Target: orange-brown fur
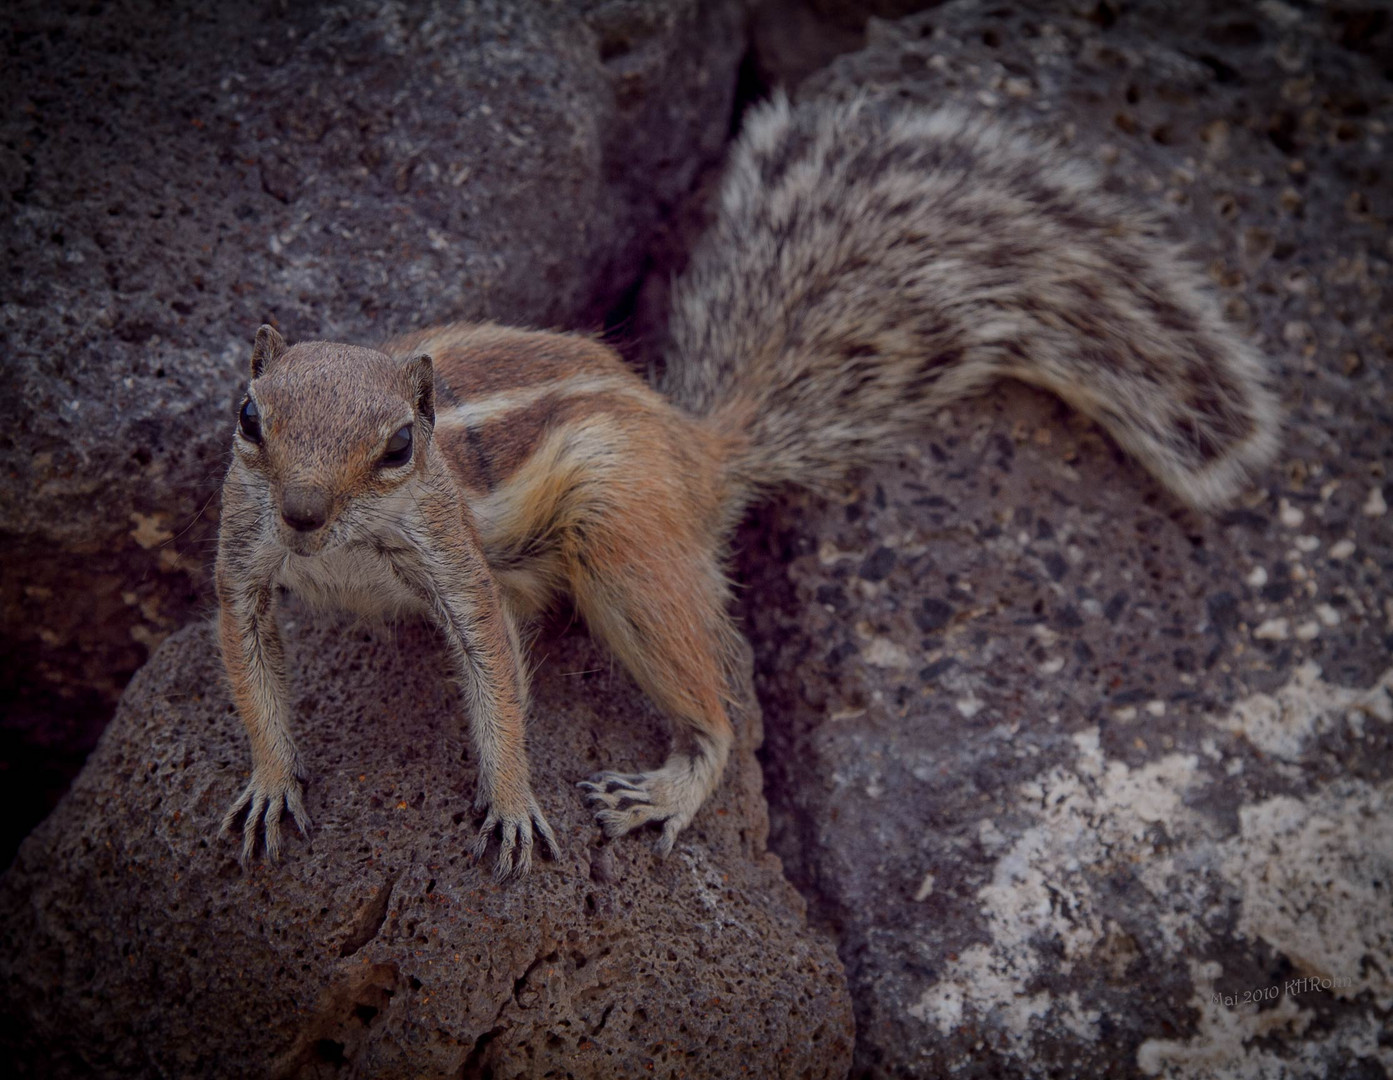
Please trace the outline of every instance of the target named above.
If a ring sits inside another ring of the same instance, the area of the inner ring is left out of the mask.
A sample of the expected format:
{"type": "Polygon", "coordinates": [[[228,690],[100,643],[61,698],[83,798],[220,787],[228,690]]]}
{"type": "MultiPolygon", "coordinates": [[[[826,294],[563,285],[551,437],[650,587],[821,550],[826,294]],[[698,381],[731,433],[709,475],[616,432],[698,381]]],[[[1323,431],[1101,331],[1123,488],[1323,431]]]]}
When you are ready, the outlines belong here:
{"type": "Polygon", "coordinates": [[[721,564],[730,501],[723,469],[731,444],[651,391],[607,347],[589,338],[456,324],[389,342],[384,351],[400,355],[421,347],[433,349],[437,376],[456,400],[468,401],[509,389],[557,383],[555,390],[466,430],[451,423],[449,410],[440,411],[436,438],[480,522],[486,556],[520,617],[542,610],[561,590],[570,595],[587,625],[629,670],[646,693],[679,725],[678,742],[658,797],[601,809],[601,822],[616,832],[652,819],[664,821],[663,848],[667,848],[718,780],[733,735],[725,710],[726,666],[738,635],[726,613],[727,587],[721,564]],[[568,392],[567,382],[599,377],[617,384],[608,392],[568,392]]]}
{"type": "Polygon", "coordinates": [[[225,663],[252,743],[253,779],[226,817],[228,829],[242,816],[243,858],[250,858],[261,829],[269,855],[277,854],[282,814],[308,825],[300,790],[301,762],[289,733],[284,680],[271,604],[275,584],[370,614],[423,613],[444,631],[469,698],[471,729],[481,769],[480,805],[490,809],[475,847],[501,833],[500,873],[526,870],[534,829],[552,847],[551,834],[530,790],[523,735],[524,667],[518,653],[518,624],[568,593],[587,624],[679,727],[673,755],[642,793],[635,779],[611,774],[596,784],[627,793],[598,816],[612,833],[652,820],[662,822],[665,851],[718,781],[733,737],[726,710],[726,667],[738,636],[726,612],[727,584],[721,563],[730,499],[723,468],[734,440],[717,435],[652,392],[607,346],[584,337],[455,324],[393,340],[377,351],[317,342],[288,347],[267,327],[258,334],[250,393],[263,419],[260,445],[241,437],[225,489],[218,575],[225,663]],[[373,469],[383,437],[421,392],[403,373],[427,364],[434,417],[415,409],[416,448],[410,476],[385,482],[373,469]],[[306,534],[286,529],[286,497],[292,487],[323,492],[327,520],[306,534]],[[332,561],[349,556],[381,565],[378,581],[332,571],[332,561]],[[390,521],[366,506],[393,499],[390,521]],[[295,557],[319,560],[311,573],[295,557]]]}

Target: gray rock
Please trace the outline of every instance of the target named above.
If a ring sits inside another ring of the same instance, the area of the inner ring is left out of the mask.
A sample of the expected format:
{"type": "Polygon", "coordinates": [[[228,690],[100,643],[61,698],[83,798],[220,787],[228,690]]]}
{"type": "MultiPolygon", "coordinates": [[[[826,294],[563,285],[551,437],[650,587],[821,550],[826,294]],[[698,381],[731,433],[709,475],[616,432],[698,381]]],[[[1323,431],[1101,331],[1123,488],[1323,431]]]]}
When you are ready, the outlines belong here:
{"type": "Polygon", "coordinates": [[[1388,461],[1393,459],[1390,373],[1388,132],[1393,125],[1386,22],[1349,12],[1271,4],[1213,14],[1201,5],[1037,5],[1025,13],[963,2],[870,30],[870,46],[803,84],[802,95],[875,92],[926,104],[959,98],[1061,139],[1140,201],[1166,214],[1223,287],[1231,312],[1278,364],[1289,421],[1284,457],[1246,503],[1212,519],[1179,508],[1094,428],[1045,395],[1009,387],[949,411],[895,462],[867,472],[837,501],[792,498],[748,527],[738,568],[769,737],[764,751],[775,847],[818,923],[837,933],[857,1009],[856,1076],[1359,1076],[1393,1073],[1386,1033],[1392,1026],[1393,667],[1388,461]]]}
{"type": "Polygon", "coordinates": [[[750,0],[751,59],[762,84],[794,88],[837,56],[865,47],[868,18],[890,19],[935,6],[936,0],[750,0]]]}
{"type": "Polygon", "coordinates": [[[0,409],[1,690],[63,699],[22,722],[49,724],[45,740],[78,711],[102,723],[122,686],[157,641],[201,609],[216,530],[216,498],[253,331],[272,320],[292,338],[338,337],[371,343],[397,331],[452,318],[494,318],[516,324],[594,329],[640,275],[649,232],[725,143],[742,41],[738,0],[565,4],[495,0],[464,4],[220,5],[138,2],[103,6],[8,5],[0,105],[0,226],[6,258],[1,327],[8,390],[0,409]]]}
{"type": "Polygon", "coordinates": [[[246,740],[226,692],[210,626],[199,623],[170,637],[132,683],[85,769],[56,812],[26,840],[0,888],[3,1051],[11,1076],[390,1077],[843,1076],[850,1063],[852,1027],[844,976],[829,938],[807,929],[802,902],[765,849],[766,819],[753,749],[760,736],[758,713],[743,714],[726,783],[665,861],[638,837],[605,844],[572,782],[605,766],[633,768],[661,760],[665,726],[624,677],[582,636],[542,639],[530,742],[534,787],[564,849],[558,862],[541,861],[523,882],[500,887],[464,851],[472,835],[475,770],[459,728],[460,702],[441,677],[447,657],[427,627],[408,624],[392,636],[304,621],[293,611],[286,622],[299,735],[312,778],[307,801],[317,826],[308,842],[293,835],[280,865],[238,869],[235,841],[215,836],[222,811],[245,783],[246,740]]]}

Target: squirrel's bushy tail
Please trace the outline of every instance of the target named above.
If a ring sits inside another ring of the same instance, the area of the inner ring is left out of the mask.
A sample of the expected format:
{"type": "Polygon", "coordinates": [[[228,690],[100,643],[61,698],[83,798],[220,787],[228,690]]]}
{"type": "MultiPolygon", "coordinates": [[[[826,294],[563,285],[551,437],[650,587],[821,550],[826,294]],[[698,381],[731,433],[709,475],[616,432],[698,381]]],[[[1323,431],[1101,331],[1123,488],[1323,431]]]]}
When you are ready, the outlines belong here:
{"type": "Polygon", "coordinates": [[[782,95],[749,117],[724,180],[717,219],[677,287],[663,388],[674,402],[713,424],[735,447],[729,477],[741,504],[775,484],[828,485],[858,462],[885,456],[935,408],[1004,376],[1048,388],[1093,418],[1176,494],[1196,507],[1217,505],[1234,496],[1277,447],[1277,408],[1260,355],[1224,323],[1205,279],[1148,214],[1102,191],[1091,171],[989,119],[950,108],[914,113],[865,102],[792,109],[782,95]]]}

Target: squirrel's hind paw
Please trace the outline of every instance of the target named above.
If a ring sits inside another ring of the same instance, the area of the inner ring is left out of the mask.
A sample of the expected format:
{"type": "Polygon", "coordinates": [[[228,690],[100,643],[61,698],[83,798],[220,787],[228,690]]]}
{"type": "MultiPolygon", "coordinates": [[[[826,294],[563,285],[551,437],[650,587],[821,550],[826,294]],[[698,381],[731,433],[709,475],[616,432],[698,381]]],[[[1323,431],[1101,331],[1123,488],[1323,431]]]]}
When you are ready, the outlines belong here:
{"type": "Polygon", "coordinates": [[[560,858],[559,847],[552,830],[534,798],[529,795],[524,809],[514,812],[506,812],[491,804],[478,834],[470,846],[470,852],[477,859],[483,858],[493,836],[497,833],[500,844],[494,875],[497,882],[524,876],[530,871],[534,844],[534,831],[541,839],[548,857],[554,861],[560,858]]]}
{"type": "Polygon", "coordinates": [[[258,834],[263,834],[267,858],[273,862],[279,860],[281,843],[281,820],[287,810],[303,836],[308,836],[311,822],[304,804],[301,781],[294,775],[272,778],[254,769],[250,782],[225,815],[220,828],[220,836],[228,836],[234,831],[238,817],[245,813],[242,828],[242,844],[239,858],[244,867],[248,866],[254,856],[258,834]]]}
{"type": "Polygon", "coordinates": [[[700,766],[703,760],[674,755],[661,769],[646,773],[630,774],[608,771],[578,783],[607,837],[616,838],[648,823],[662,823],[662,832],[654,847],[661,856],[670,853],[678,835],[694,817],[710,790],[708,770],[700,766]]]}

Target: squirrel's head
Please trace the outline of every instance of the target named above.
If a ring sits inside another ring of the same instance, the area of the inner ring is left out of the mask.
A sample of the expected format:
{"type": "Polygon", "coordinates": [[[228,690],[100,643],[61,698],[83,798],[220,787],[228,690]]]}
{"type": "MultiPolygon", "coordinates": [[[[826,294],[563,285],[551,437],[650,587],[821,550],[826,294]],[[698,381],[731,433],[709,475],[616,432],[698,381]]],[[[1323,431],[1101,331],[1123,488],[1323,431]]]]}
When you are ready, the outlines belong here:
{"type": "Polygon", "coordinates": [[[265,481],[277,536],[288,549],[302,555],[316,554],[373,515],[373,509],[422,475],[434,426],[434,383],[431,357],[423,354],[397,360],[370,348],[323,342],[304,342],[291,346],[268,324],[257,331],[252,353],[250,387],[240,407],[233,447],[238,463],[265,481]]]}

